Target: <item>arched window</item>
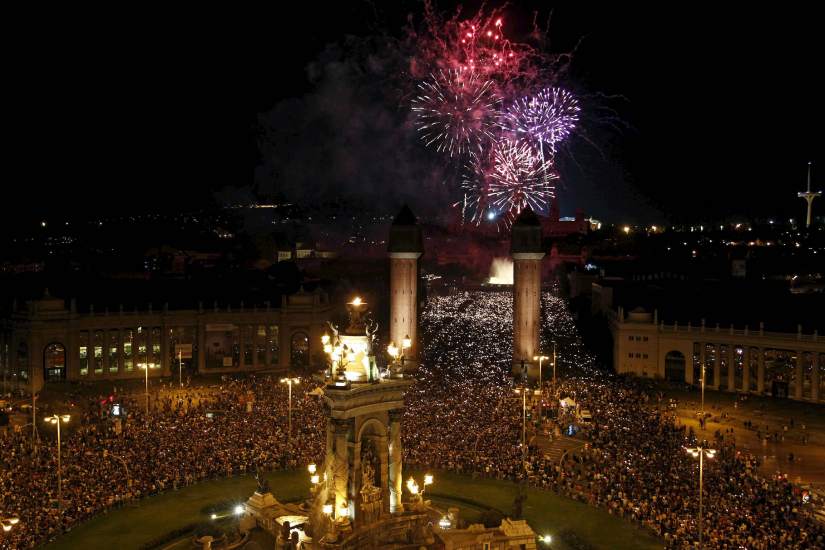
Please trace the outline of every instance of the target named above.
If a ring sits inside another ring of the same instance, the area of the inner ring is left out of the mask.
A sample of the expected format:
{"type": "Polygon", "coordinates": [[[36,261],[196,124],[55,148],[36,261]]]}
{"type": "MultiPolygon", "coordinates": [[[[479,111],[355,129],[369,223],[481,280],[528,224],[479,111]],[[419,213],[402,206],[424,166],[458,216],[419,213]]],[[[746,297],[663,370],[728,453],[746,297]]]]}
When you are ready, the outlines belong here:
{"type": "Polygon", "coordinates": [[[291,337],[290,362],[292,367],[305,367],[308,365],[309,357],[309,339],[306,333],[302,332],[297,332],[291,337]]]}
{"type": "Polygon", "coordinates": [[[54,343],[47,346],[44,350],[44,379],[48,382],[58,382],[66,379],[66,355],[65,348],[62,344],[54,343]]]}
{"type": "Polygon", "coordinates": [[[684,354],[678,351],[669,351],[665,357],[665,376],[667,380],[675,382],[685,382],[685,376],[686,362],[684,354]]]}

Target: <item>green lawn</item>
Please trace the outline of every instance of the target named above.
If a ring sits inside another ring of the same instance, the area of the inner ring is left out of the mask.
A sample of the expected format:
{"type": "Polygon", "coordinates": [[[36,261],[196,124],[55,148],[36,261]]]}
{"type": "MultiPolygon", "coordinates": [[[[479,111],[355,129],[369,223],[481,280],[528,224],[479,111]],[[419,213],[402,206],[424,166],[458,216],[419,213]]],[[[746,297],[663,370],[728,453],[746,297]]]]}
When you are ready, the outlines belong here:
{"type": "MultiPolygon", "coordinates": [[[[81,548],[116,548],[120,550],[136,549],[141,545],[187,524],[209,520],[209,516],[200,512],[206,506],[231,499],[241,503],[251,496],[257,485],[252,477],[240,477],[206,482],[140,501],[138,506],[123,508],[95,518],[74,529],[53,543],[44,547],[49,550],[67,550],[81,548]]],[[[309,481],[307,471],[303,470],[276,472],[268,475],[271,491],[281,500],[286,501],[299,499],[309,494],[309,481]]]]}
{"type": "MultiPolygon", "coordinates": [[[[149,541],[188,524],[208,520],[201,510],[208,505],[228,500],[242,502],[250,496],[255,488],[255,481],[250,476],[207,482],[141,501],[137,506],[123,508],[98,517],[78,527],[53,543],[46,546],[47,550],[68,550],[78,548],[117,548],[121,550],[134,549],[149,541]]],[[[571,529],[598,549],[653,549],[662,547],[662,543],[646,532],[604,512],[544,491],[528,490],[524,511],[525,517],[538,534],[551,534],[558,541],[558,533],[565,528],[571,529]]],[[[445,473],[435,473],[435,484],[429,488],[436,506],[456,505],[464,511],[466,519],[474,519],[480,512],[479,508],[450,500],[451,497],[467,499],[498,509],[506,514],[511,513],[516,488],[512,483],[482,479],[474,480],[467,476],[445,473]]],[[[309,492],[308,476],[304,470],[271,473],[268,477],[273,494],[281,501],[303,499],[309,492]]],[[[551,547],[557,550],[567,550],[560,540],[551,547]]]]}
{"type": "MultiPolygon", "coordinates": [[[[595,547],[604,550],[641,549],[660,549],[664,544],[651,534],[605,512],[546,491],[528,489],[523,508],[524,517],[538,535],[548,534],[553,535],[554,541],[558,541],[558,533],[565,529],[570,529],[595,547]]],[[[454,496],[485,504],[501,511],[506,515],[511,514],[517,489],[513,483],[484,479],[472,479],[467,476],[440,472],[434,474],[434,483],[428,490],[435,495],[454,496]]],[[[559,542],[552,545],[555,550],[564,550],[565,546],[559,542]]],[[[434,497],[434,504],[440,506],[439,498],[434,497]]],[[[413,473],[418,479],[422,474],[413,473]]],[[[458,501],[457,506],[463,505],[458,501]]]]}

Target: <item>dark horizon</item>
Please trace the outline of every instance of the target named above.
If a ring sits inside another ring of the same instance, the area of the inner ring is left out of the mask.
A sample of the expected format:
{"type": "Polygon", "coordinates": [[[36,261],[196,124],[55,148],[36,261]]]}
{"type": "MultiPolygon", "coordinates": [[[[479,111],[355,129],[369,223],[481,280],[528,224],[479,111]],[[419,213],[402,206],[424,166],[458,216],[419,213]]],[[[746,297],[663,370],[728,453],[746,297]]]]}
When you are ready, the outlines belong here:
{"type": "MultiPolygon", "coordinates": [[[[240,43],[210,26],[163,24],[87,28],[40,20],[34,29],[23,24],[17,32],[29,34],[31,47],[14,60],[9,75],[15,101],[7,108],[12,119],[13,169],[6,179],[10,192],[5,225],[29,224],[59,212],[89,215],[188,210],[212,203],[215,193],[232,186],[243,197],[251,190],[302,190],[319,183],[303,200],[311,203],[340,189],[343,199],[370,202],[378,190],[377,208],[390,211],[409,200],[447,213],[448,198],[417,192],[419,181],[440,169],[438,156],[400,136],[399,159],[376,159],[375,143],[400,130],[394,126],[337,137],[345,129],[334,122],[374,113],[403,117],[404,106],[379,105],[383,98],[364,100],[356,92],[365,90],[359,80],[330,81],[330,66],[348,62],[363,42],[347,36],[400,35],[407,13],[422,14],[420,2],[404,2],[392,9],[365,4],[325,7],[324,19],[317,18],[317,6],[305,5],[284,21],[263,20],[244,29],[240,43]],[[277,178],[267,174],[258,142],[268,123],[291,157],[277,178]],[[340,99],[339,113],[318,112],[318,106],[340,99]],[[354,165],[343,172],[336,158],[344,154],[354,165]]],[[[588,98],[623,96],[602,101],[617,111],[625,129],[615,131],[603,124],[585,129],[596,148],[578,138],[560,161],[563,185],[560,194],[562,216],[579,207],[597,218],[616,223],[700,220],[737,215],[802,218],[805,204],[795,194],[804,189],[808,161],[814,161],[814,188],[825,188],[825,148],[817,130],[825,121],[825,110],[815,94],[814,69],[824,50],[815,42],[818,7],[789,7],[752,14],[732,8],[687,12],[670,8],[556,8],[550,26],[551,50],[566,51],[578,46],[566,84],[588,98]]],[[[521,2],[507,10],[512,39],[527,31],[536,2],[521,2]]],[[[815,204],[815,213],[821,216],[825,203],[815,204]]],[[[540,7],[540,21],[549,14],[540,7]]]]}

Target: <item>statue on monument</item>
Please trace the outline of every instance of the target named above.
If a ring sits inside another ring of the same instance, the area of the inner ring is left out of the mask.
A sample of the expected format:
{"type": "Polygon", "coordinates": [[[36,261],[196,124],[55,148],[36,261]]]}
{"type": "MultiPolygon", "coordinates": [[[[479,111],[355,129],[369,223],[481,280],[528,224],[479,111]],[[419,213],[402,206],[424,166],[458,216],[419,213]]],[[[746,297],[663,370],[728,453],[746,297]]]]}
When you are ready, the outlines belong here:
{"type": "Polygon", "coordinates": [[[346,333],[354,335],[363,333],[365,327],[366,303],[362,301],[358,296],[353,301],[346,304],[349,317],[349,325],[346,330],[346,333]]]}
{"type": "Polygon", "coordinates": [[[367,373],[369,382],[378,382],[380,379],[380,374],[375,359],[375,349],[377,342],[376,334],[379,328],[378,323],[371,319],[368,319],[366,323],[365,331],[367,338],[367,355],[369,362],[368,372],[367,373]]]}
{"type": "Polygon", "coordinates": [[[379,519],[381,513],[382,501],[381,497],[380,480],[376,480],[376,458],[374,452],[374,446],[370,440],[362,440],[361,463],[361,504],[362,520],[366,525],[379,519]]]}
{"type": "Polygon", "coordinates": [[[269,484],[265,477],[261,474],[260,469],[256,466],[254,478],[256,481],[257,487],[255,492],[262,495],[270,492],[269,484]]]}

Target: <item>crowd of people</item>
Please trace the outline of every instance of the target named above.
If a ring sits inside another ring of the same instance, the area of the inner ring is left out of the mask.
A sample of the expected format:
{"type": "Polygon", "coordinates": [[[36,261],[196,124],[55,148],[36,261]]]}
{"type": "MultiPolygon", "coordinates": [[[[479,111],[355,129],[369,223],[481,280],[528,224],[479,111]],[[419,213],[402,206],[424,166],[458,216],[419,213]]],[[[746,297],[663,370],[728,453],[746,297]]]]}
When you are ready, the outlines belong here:
{"type": "Polygon", "coordinates": [[[208,479],[267,470],[301,467],[323,458],[325,429],[319,398],[306,391],[293,388],[293,432],[290,438],[287,433],[288,400],[285,386],[268,377],[239,379],[212,388],[163,389],[152,392],[150,414],[146,418],[144,395],[113,395],[111,399],[92,399],[55,412],[71,412],[70,421],[62,426],[62,500],[58,502],[57,463],[56,446],[49,423],[40,428],[43,438],[33,447],[30,431],[9,432],[0,437],[0,512],[7,516],[16,515],[21,520],[8,532],[0,534],[0,548],[30,548],[57,536],[79,522],[125,502],[208,479]],[[112,417],[113,405],[119,405],[122,416],[112,417]]]}
{"type": "MultiPolygon", "coordinates": [[[[402,431],[405,463],[526,483],[579,500],[641,525],[658,535],[668,548],[692,548],[698,535],[697,461],[684,450],[709,437],[679,424],[672,407],[659,401],[644,383],[599,371],[579,339],[565,303],[545,292],[542,298],[542,348],[550,349],[550,335],[559,342],[558,381],[541,388],[549,431],[558,433],[573,424],[579,424],[583,448],[558,460],[523,442],[524,394],[515,392],[522,378],[511,371],[511,292],[476,291],[431,297],[422,317],[423,346],[421,367],[407,395],[402,431]],[[575,413],[583,408],[590,411],[594,421],[581,425],[575,413]],[[562,398],[577,405],[561,407],[562,398]]],[[[54,441],[44,438],[34,447],[28,430],[0,435],[0,513],[19,515],[20,523],[0,537],[0,548],[30,548],[56,536],[92,516],[124,502],[209,479],[256,471],[299,467],[323,460],[326,428],[321,402],[308,379],[293,390],[293,434],[287,435],[287,387],[268,377],[251,376],[210,387],[164,388],[153,390],[150,415],[145,417],[143,395],[122,395],[76,403],[64,433],[62,510],[57,507],[56,457],[54,441]],[[112,417],[113,404],[120,404],[122,417],[112,417]]],[[[781,476],[769,479],[759,475],[756,459],[739,448],[729,433],[717,433],[708,444],[719,451],[705,466],[704,535],[708,548],[825,548],[825,530],[808,517],[800,489],[781,476]]]]}
{"type": "Polygon", "coordinates": [[[544,427],[557,434],[574,424],[584,445],[580,451],[552,459],[535,447],[527,448],[526,461],[522,461],[522,400],[513,392],[519,381],[511,377],[510,349],[501,349],[511,328],[509,294],[477,292],[432,298],[422,321],[427,338],[420,378],[408,397],[408,415],[404,423],[407,462],[527,483],[581,501],[642,525],[663,539],[667,548],[692,548],[698,543],[698,461],[685,450],[689,447],[710,446],[718,451],[713,459],[705,462],[703,533],[707,548],[797,549],[825,547],[825,527],[813,520],[802,489],[783,476],[760,476],[757,459],[737,446],[733,432],[698,433],[679,423],[675,411],[642,381],[618,376],[594,368],[592,359],[576,337],[576,330],[562,301],[547,294],[543,295],[543,342],[550,333],[562,343],[558,367],[566,374],[555,383],[544,383],[542,396],[548,418],[544,427]],[[590,410],[592,422],[580,423],[579,411],[590,410]],[[561,400],[569,399],[575,406],[562,407],[561,400]]]}

